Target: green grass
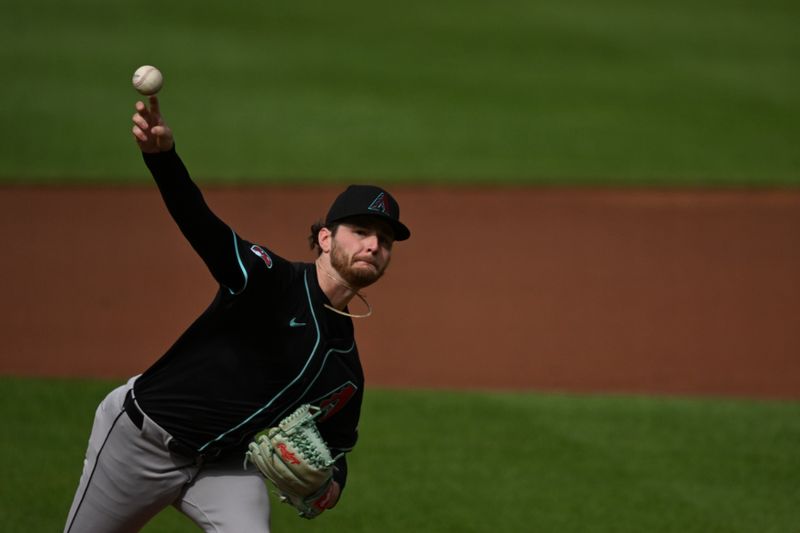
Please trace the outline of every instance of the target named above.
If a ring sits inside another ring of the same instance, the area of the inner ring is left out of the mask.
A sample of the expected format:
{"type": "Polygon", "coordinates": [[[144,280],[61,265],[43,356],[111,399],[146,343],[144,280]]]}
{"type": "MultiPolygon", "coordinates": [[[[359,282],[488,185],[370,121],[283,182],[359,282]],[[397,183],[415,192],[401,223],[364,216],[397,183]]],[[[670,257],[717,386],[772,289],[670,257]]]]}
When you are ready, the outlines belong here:
{"type": "MultiPolygon", "coordinates": [[[[734,400],[550,395],[525,393],[369,390],[365,400],[360,444],[350,457],[351,473],[346,493],[338,508],[314,521],[299,520],[286,505],[274,506],[274,531],[385,532],[637,532],[796,532],[800,517],[800,407],[799,403],[734,400]]],[[[0,462],[6,479],[0,486],[0,521],[7,532],[56,531],[61,528],[76,485],[95,405],[114,384],[107,382],[0,378],[0,410],[6,428],[0,441],[0,462]]],[[[148,533],[195,531],[194,525],[174,510],[167,510],[145,529],[148,533]]]]}
{"type": "Polygon", "coordinates": [[[5,128],[0,150],[0,180],[30,182],[139,181],[148,179],[128,133],[135,95],[128,79],[139,64],[154,63],[164,70],[163,110],[176,130],[179,147],[197,178],[205,180],[303,182],[355,180],[441,182],[503,182],[587,184],[697,184],[800,185],[800,34],[796,30],[800,3],[788,0],[651,0],[590,0],[388,2],[357,0],[292,2],[194,2],[192,10],[179,3],[136,3],[97,1],[9,0],[0,19],[0,57],[8,75],[0,91],[0,118],[5,128]]]}

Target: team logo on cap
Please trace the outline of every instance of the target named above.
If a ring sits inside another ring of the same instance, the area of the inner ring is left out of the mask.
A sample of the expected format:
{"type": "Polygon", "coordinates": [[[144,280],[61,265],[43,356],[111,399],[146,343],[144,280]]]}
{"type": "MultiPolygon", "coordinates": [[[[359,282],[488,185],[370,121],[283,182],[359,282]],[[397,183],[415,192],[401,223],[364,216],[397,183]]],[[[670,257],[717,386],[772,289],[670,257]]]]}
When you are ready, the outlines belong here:
{"type": "Polygon", "coordinates": [[[390,211],[388,207],[386,197],[384,192],[381,192],[372,202],[368,208],[371,211],[377,211],[390,216],[390,211]]]}
{"type": "Polygon", "coordinates": [[[273,261],[269,254],[261,247],[257,245],[252,245],[250,249],[253,253],[261,258],[264,262],[267,268],[272,269],[273,261]]]}

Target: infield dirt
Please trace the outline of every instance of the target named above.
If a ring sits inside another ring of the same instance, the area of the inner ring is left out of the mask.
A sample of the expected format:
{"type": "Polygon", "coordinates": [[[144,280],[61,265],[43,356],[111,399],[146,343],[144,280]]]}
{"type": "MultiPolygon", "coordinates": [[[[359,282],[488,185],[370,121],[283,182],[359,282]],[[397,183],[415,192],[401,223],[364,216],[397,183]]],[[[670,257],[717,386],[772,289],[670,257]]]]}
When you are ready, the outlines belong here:
{"type": "MultiPolygon", "coordinates": [[[[640,393],[800,398],[800,191],[574,190],[526,188],[394,188],[404,220],[412,230],[411,240],[396,244],[393,262],[384,280],[364,292],[376,309],[373,317],[355,322],[368,384],[389,387],[506,388],[548,391],[640,393]]],[[[6,285],[1,324],[3,341],[0,370],[5,375],[126,377],[140,372],[159,357],[211,300],[217,287],[168,216],[155,188],[5,188],[0,189],[0,232],[4,249],[0,270],[6,285]]],[[[322,216],[339,188],[204,188],[209,205],[244,238],[266,245],[289,260],[313,260],[305,242],[310,223],[322,216]]]]}

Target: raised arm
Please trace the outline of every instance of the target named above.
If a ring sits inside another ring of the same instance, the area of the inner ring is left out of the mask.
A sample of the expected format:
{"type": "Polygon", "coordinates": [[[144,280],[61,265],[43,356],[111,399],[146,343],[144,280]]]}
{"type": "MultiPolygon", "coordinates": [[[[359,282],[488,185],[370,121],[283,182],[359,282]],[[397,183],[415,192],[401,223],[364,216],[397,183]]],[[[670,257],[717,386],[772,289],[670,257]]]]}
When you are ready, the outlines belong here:
{"type": "Polygon", "coordinates": [[[192,181],[188,171],[176,153],[172,130],[163,119],[157,97],[149,96],[149,107],[139,100],[136,104],[136,112],[133,116],[133,136],[143,154],[144,160],[154,179],[170,214],[187,240],[204,261],[217,282],[226,287],[234,294],[243,290],[246,284],[247,276],[240,258],[243,241],[221,220],[208,207],[199,188],[192,181]]]}

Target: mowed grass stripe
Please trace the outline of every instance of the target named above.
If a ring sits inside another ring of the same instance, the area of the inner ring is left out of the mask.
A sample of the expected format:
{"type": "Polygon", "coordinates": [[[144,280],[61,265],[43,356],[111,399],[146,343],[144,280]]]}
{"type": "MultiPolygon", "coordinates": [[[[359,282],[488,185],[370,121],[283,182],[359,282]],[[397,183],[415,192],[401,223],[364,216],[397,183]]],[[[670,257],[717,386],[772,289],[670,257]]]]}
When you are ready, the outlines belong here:
{"type": "MultiPolygon", "coordinates": [[[[287,506],[274,504],[273,518],[275,531],[377,531],[516,531],[793,532],[800,519],[798,507],[800,471],[797,448],[800,438],[800,404],[794,402],[606,396],[550,395],[534,393],[368,390],[363,411],[360,444],[350,456],[351,475],[342,505],[316,522],[299,520],[287,506]]],[[[95,406],[115,382],[0,378],[0,411],[7,422],[0,444],[0,455],[7,478],[0,489],[0,509],[5,531],[47,531],[61,528],[76,485],[95,406]]],[[[148,526],[147,532],[195,530],[191,523],[171,509],[148,526]]]]}
{"type": "Polygon", "coordinates": [[[608,0],[600,3],[583,0],[490,3],[480,0],[394,3],[345,0],[340,2],[264,3],[198,1],[190,11],[177,4],[160,4],[157,19],[139,5],[82,0],[67,7],[53,0],[11,0],[0,23],[0,55],[12,76],[0,89],[0,116],[8,132],[0,146],[0,179],[15,182],[144,181],[148,179],[128,132],[136,94],[130,86],[131,73],[142,63],[155,63],[165,72],[164,112],[177,131],[179,148],[198,178],[217,181],[343,181],[502,182],[588,184],[800,184],[800,100],[799,37],[796,28],[800,4],[786,0],[755,2],[608,0]]]}

